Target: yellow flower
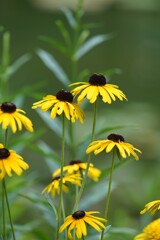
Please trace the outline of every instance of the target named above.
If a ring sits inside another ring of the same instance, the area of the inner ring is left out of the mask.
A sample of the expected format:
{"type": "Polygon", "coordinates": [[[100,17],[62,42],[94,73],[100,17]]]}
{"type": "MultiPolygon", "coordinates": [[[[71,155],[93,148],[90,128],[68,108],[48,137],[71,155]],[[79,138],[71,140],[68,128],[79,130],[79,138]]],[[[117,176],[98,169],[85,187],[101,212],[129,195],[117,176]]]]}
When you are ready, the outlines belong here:
{"type": "MultiPolygon", "coordinates": [[[[69,175],[63,176],[62,183],[62,189],[64,192],[68,192],[69,191],[69,187],[68,189],[67,183],[75,184],[76,185],[81,186],[81,178],[79,174],[71,174],[73,175],[69,175]]],[[[53,178],[51,183],[45,187],[43,191],[42,190],[42,195],[45,192],[51,193],[51,196],[54,197],[57,195],[55,194],[60,194],[60,176],[57,176],[53,178]]]]}
{"type": "MultiPolygon", "coordinates": [[[[80,173],[84,173],[87,167],[87,163],[85,162],[83,162],[79,160],[74,160],[70,162],[69,165],[63,167],[63,172],[67,172],[67,174],[80,173]]],[[[99,181],[98,180],[100,176],[101,172],[99,169],[95,168],[93,164],[91,163],[90,163],[88,171],[88,177],[89,177],[95,181],[99,181]]],[[[54,171],[53,176],[54,177],[59,174],[60,174],[61,169],[60,171],[60,169],[56,169],[58,170],[54,171]]]]}
{"type": "Polygon", "coordinates": [[[153,215],[154,215],[156,211],[160,210],[160,200],[156,200],[151,202],[150,202],[146,204],[144,209],[139,213],[141,214],[145,214],[143,213],[150,212],[152,216],[153,215]]]}
{"type": "Polygon", "coordinates": [[[19,130],[22,130],[22,125],[24,125],[24,126],[28,131],[33,132],[32,122],[31,122],[29,118],[28,118],[24,115],[22,115],[26,113],[22,110],[17,108],[15,104],[10,102],[5,102],[0,105],[0,124],[2,124],[2,128],[6,130],[9,125],[11,128],[13,133],[15,133],[17,130],[17,126],[19,130]]]}
{"type": "Polygon", "coordinates": [[[67,217],[66,218],[63,224],[60,228],[59,231],[60,233],[66,228],[69,226],[68,231],[68,238],[72,240],[74,239],[71,233],[72,230],[75,229],[77,238],[80,239],[85,236],[87,235],[86,223],[93,227],[95,229],[99,232],[101,232],[101,227],[105,229],[105,225],[101,222],[106,222],[106,220],[102,218],[94,216],[94,215],[91,214],[98,213],[100,212],[94,211],[87,212],[83,211],[79,211],[81,210],[77,211],[67,217]]]}
{"type": "Polygon", "coordinates": [[[155,220],[148,225],[143,229],[143,233],[140,234],[135,237],[134,240],[160,240],[160,218],[156,220],[155,220]]]}
{"type": "Polygon", "coordinates": [[[50,116],[52,120],[53,119],[58,115],[60,115],[64,112],[65,115],[68,120],[71,120],[71,122],[75,122],[75,120],[79,119],[82,124],[83,122],[84,114],[83,110],[79,107],[79,105],[73,102],[73,96],[71,92],[63,90],[60,90],[55,96],[51,95],[47,95],[47,96],[43,98],[44,99],[35,103],[34,102],[32,109],[41,108],[41,111],[44,112],[51,108],[51,112],[50,116]]]}
{"type": "Polygon", "coordinates": [[[116,96],[119,100],[123,101],[123,99],[127,100],[126,96],[125,95],[119,88],[117,85],[109,84],[106,82],[106,78],[103,75],[99,74],[94,74],[89,78],[89,82],[79,82],[68,85],[71,86],[79,85],[80,86],[76,87],[71,91],[74,96],[75,96],[79,95],[77,100],[80,105],[86,96],[90,103],[94,103],[97,99],[98,96],[101,96],[103,102],[110,104],[114,101],[116,100],[116,96]]]}
{"type": "Polygon", "coordinates": [[[98,154],[104,150],[108,153],[114,149],[115,148],[117,149],[122,157],[125,158],[128,156],[133,155],[133,156],[137,161],[139,158],[135,151],[136,151],[140,153],[142,152],[129,143],[125,142],[123,137],[120,135],[114,134],[110,134],[106,140],[101,140],[93,141],[88,147],[86,151],[87,154],[93,152],[94,152],[95,155],[98,154]]]}
{"type": "Polygon", "coordinates": [[[5,148],[4,148],[3,144],[0,144],[0,180],[4,178],[5,174],[12,176],[12,169],[17,175],[21,175],[22,173],[22,169],[26,170],[27,169],[29,168],[28,164],[22,160],[24,159],[13,150],[9,150],[5,148]]]}

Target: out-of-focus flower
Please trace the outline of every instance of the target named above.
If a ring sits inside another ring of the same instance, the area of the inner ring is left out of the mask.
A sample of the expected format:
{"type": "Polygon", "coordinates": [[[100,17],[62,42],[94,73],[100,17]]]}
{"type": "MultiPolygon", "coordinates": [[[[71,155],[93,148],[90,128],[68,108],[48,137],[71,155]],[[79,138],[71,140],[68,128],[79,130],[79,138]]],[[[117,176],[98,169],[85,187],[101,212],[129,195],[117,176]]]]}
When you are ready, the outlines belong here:
{"type": "Polygon", "coordinates": [[[135,151],[141,153],[141,151],[133,146],[132,144],[125,142],[124,138],[120,135],[114,134],[110,134],[106,140],[101,140],[93,141],[88,147],[86,151],[87,154],[93,152],[94,152],[95,155],[100,153],[101,152],[105,150],[107,154],[108,153],[111,152],[115,147],[119,152],[122,157],[125,158],[128,156],[133,155],[133,156],[137,161],[139,158],[135,151]]]}
{"type": "Polygon", "coordinates": [[[160,200],[156,200],[151,202],[150,202],[145,205],[145,208],[139,213],[143,214],[147,212],[151,213],[151,215],[154,215],[156,211],[160,210],[160,200]]]}
{"type": "Polygon", "coordinates": [[[155,220],[148,225],[144,228],[142,233],[138,234],[134,239],[135,240],[160,240],[160,218],[156,220],[155,220]]]}
{"type": "MultiPolygon", "coordinates": [[[[70,183],[76,185],[81,186],[81,178],[80,174],[71,174],[73,175],[69,175],[63,176],[62,183],[62,189],[64,192],[68,192],[69,191],[69,187],[68,187],[67,183],[70,183]]],[[[50,193],[53,198],[54,196],[55,198],[56,194],[60,194],[60,180],[61,180],[60,176],[57,176],[53,178],[50,184],[46,186],[42,192],[42,195],[45,191],[46,192],[50,193]]]]}
{"type": "MultiPolygon", "coordinates": [[[[66,172],[68,174],[79,173],[83,174],[86,170],[87,166],[87,163],[85,162],[80,161],[82,160],[74,160],[70,162],[69,165],[63,167],[63,172],[66,172]]],[[[88,171],[88,174],[87,174],[89,178],[93,179],[94,181],[98,181],[98,180],[100,176],[101,172],[97,167],[96,169],[92,163],[90,163],[88,171]]],[[[59,169],[58,169],[54,171],[53,176],[54,177],[58,175],[59,175],[61,170],[59,169]]]]}

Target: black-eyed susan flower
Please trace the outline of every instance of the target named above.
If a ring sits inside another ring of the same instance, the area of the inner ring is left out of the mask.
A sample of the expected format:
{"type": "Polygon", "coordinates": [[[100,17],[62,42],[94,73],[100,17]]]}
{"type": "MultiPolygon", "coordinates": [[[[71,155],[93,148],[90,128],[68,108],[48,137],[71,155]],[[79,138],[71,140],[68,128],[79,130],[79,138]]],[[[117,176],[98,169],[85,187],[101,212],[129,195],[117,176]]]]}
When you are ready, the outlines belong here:
{"type": "Polygon", "coordinates": [[[83,122],[84,114],[83,110],[79,107],[79,105],[73,102],[73,96],[71,92],[63,90],[60,90],[55,96],[51,95],[47,95],[47,96],[43,98],[44,99],[33,104],[33,109],[40,108],[42,112],[45,112],[51,108],[51,112],[50,116],[52,120],[53,119],[58,115],[62,115],[60,114],[64,113],[67,119],[73,121],[71,122],[75,122],[75,120],[79,119],[82,124],[83,122]]]}
{"type": "Polygon", "coordinates": [[[12,171],[16,173],[17,175],[21,175],[24,169],[25,170],[29,168],[29,167],[27,163],[22,160],[24,159],[13,150],[9,150],[4,147],[3,144],[0,144],[0,179],[3,179],[6,173],[8,176],[12,176],[12,171]]]}
{"type": "Polygon", "coordinates": [[[157,200],[150,202],[146,204],[144,209],[139,213],[142,214],[143,214],[147,212],[151,213],[151,215],[154,215],[156,211],[160,210],[160,200],[157,200]]]}
{"type": "Polygon", "coordinates": [[[160,240],[160,218],[158,219],[153,221],[143,229],[143,232],[137,235],[134,239],[135,240],[160,240]]]}
{"type": "MultiPolygon", "coordinates": [[[[69,190],[67,183],[68,185],[68,183],[76,185],[81,186],[81,179],[80,174],[71,174],[73,175],[69,175],[63,176],[62,183],[62,190],[67,193],[69,190]]],[[[50,193],[53,198],[54,196],[55,198],[56,194],[60,194],[60,183],[61,179],[60,176],[57,176],[53,178],[50,184],[45,187],[42,192],[42,195],[45,191],[46,192],[50,193]]]]}
{"type": "Polygon", "coordinates": [[[120,155],[124,158],[129,157],[131,154],[137,161],[139,158],[135,151],[141,153],[141,151],[133,146],[132,144],[125,142],[124,138],[120,135],[116,134],[110,134],[106,140],[101,140],[93,141],[88,147],[86,151],[87,154],[93,152],[94,152],[95,155],[98,154],[104,150],[108,153],[112,151],[115,148],[119,151],[120,155]]]}
{"type": "MultiPolygon", "coordinates": [[[[70,162],[69,165],[63,167],[63,172],[65,172],[70,175],[70,174],[77,173],[83,174],[86,170],[87,166],[87,163],[85,162],[80,161],[82,160],[74,160],[70,162]]],[[[88,171],[88,174],[87,174],[89,178],[93,179],[94,181],[98,181],[99,178],[101,174],[101,172],[97,167],[96,169],[92,163],[90,163],[88,171]]],[[[54,177],[59,174],[60,174],[61,169],[60,171],[60,169],[58,169],[54,171],[53,176],[54,177]]]]}
{"type": "Polygon", "coordinates": [[[78,210],[80,211],[77,211],[67,217],[66,218],[64,222],[61,226],[59,230],[60,233],[66,228],[68,227],[68,238],[73,240],[74,239],[71,233],[71,231],[75,229],[77,238],[80,239],[83,237],[87,236],[87,231],[86,224],[89,225],[99,232],[101,232],[101,228],[105,229],[105,225],[101,222],[105,222],[107,221],[103,218],[97,217],[91,214],[100,213],[96,211],[89,211],[89,212],[78,210]]]}
{"type": "Polygon", "coordinates": [[[90,103],[94,103],[97,99],[98,95],[99,96],[101,97],[103,102],[110,104],[118,98],[119,100],[123,101],[123,99],[127,100],[127,99],[124,93],[120,90],[118,86],[113,84],[108,84],[105,77],[103,75],[99,74],[93,74],[89,79],[89,81],[87,82],[79,82],[68,85],[71,86],[78,86],[71,91],[74,96],[75,96],[79,95],[77,99],[79,104],[86,98],[88,99],[90,103]]]}
{"type": "Polygon", "coordinates": [[[9,125],[11,128],[13,133],[15,133],[17,130],[18,127],[18,130],[22,130],[22,125],[24,125],[24,126],[28,131],[33,132],[33,128],[31,120],[24,115],[26,113],[22,110],[17,108],[15,104],[10,102],[5,102],[0,105],[0,124],[2,124],[2,128],[5,129],[7,129],[9,125]]]}

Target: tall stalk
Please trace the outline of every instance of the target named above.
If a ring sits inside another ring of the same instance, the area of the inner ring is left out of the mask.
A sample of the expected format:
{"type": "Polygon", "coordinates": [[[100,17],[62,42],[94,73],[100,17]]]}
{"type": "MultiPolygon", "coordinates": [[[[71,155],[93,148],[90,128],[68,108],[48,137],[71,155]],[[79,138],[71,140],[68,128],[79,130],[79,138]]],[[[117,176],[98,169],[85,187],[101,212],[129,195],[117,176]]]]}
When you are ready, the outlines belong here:
{"type": "MultiPolygon", "coordinates": [[[[113,151],[112,157],[112,161],[110,173],[108,187],[107,196],[105,206],[104,217],[106,220],[108,216],[109,202],[110,202],[111,190],[112,180],[114,168],[115,156],[115,148],[113,151]]],[[[103,240],[104,234],[104,228],[102,231],[100,240],[103,240]]]]}
{"type": "MultiPolygon", "coordinates": [[[[3,219],[3,228],[4,240],[6,239],[6,229],[5,214],[5,205],[4,200],[6,200],[6,204],[8,212],[9,218],[12,234],[14,240],[16,239],[15,236],[15,234],[13,224],[10,208],[8,197],[7,189],[6,187],[5,176],[2,181],[2,203],[3,219]]],[[[5,148],[7,148],[8,136],[8,127],[5,132],[4,145],[5,148]]]]}
{"type": "MultiPolygon", "coordinates": [[[[83,0],[78,0],[78,4],[77,9],[75,13],[75,17],[76,23],[74,28],[73,31],[72,43],[71,48],[71,54],[70,58],[71,64],[71,82],[75,82],[79,79],[77,79],[78,73],[78,61],[76,57],[75,58],[78,47],[77,44],[80,35],[81,25],[81,18],[83,6],[83,0]]],[[[74,131],[72,123],[70,125],[70,135],[71,151],[71,155],[72,159],[74,159],[76,154],[75,153],[75,146],[74,131]]]]}
{"type": "Polygon", "coordinates": [[[62,117],[62,138],[61,155],[61,164],[60,181],[60,194],[58,210],[57,228],[56,236],[56,240],[60,239],[59,238],[59,230],[61,218],[62,213],[63,214],[63,218],[65,218],[64,206],[63,197],[63,188],[62,190],[63,182],[63,172],[64,162],[64,158],[65,142],[65,116],[63,112],[62,117]]]}
{"type": "MultiPolygon", "coordinates": [[[[90,162],[91,154],[89,154],[87,162],[87,165],[84,176],[82,183],[82,185],[79,191],[79,192],[76,197],[75,204],[73,210],[74,213],[77,210],[78,206],[82,193],[83,193],[87,178],[89,168],[90,164],[90,162]]],[[[94,110],[93,121],[92,130],[91,139],[91,143],[94,139],[95,133],[96,122],[97,108],[97,100],[94,104],[94,110]]]]}
{"type": "Polygon", "coordinates": [[[9,58],[10,42],[10,36],[9,32],[5,32],[3,35],[2,46],[2,69],[3,73],[0,76],[0,89],[1,93],[0,96],[0,100],[1,102],[5,100],[8,95],[8,78],[9,80],[8,68],[10,59],[9,58]]]}

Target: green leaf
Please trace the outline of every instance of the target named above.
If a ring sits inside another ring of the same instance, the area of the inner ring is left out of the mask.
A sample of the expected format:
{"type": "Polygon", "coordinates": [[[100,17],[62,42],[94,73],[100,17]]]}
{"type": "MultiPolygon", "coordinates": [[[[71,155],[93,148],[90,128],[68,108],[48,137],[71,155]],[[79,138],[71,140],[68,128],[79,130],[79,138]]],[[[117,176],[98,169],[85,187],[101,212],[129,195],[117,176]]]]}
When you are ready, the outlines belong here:
{"type": "Polygon", "coordinates": [[[48,193],[45,193],[44,196],[48,203],[52,208],[56,217],[56,221],[58,219],[58,215],[57,210],[54,204],[53,200],[48,193]]]}
{"type": "Polygon", "coordinates": [[[66,74],[62,68],[52,55],[46,51],[42,49],[38,49],[37,52],[37,54],[47,68],[56,76],[58,80],[66,86],[70,83],[70,82],[66,74]]]}
{"type": "Polygon", "coordinates": [[[78,60],[82,57],[88,52],[98,45],[112,38],[113,36],[113,34],[109,34],[105,35],[97,35],[93,37],[92,37],[83,44],[80,49],[78,49],[75,55],[75,59],[78,60]]]}
{"type": "MultiPolygon", "coordinates": [[[[50,117],[50,113],[48,112],[43,112],[43,113],[38,109],[36,109],[36,111],[44,122],[46,123],[47,127],[49,127],[52,131],[56,133],[59,138],[63,137],[62,136],[62,124],[60,120],[59,120],[57,116],[56,118],[52,120],[50,117]]],[[[70,138],[68,133],[67,135],[67,131],[65,135],[65,140],[66,144],[69,144],[70,142],[70,138]]]]}
{"type": "MultiPolygon", "coordinates": [[[[92,207],[90,206],[99,202],[103,199],[104,199],[106,195],[108,190],[108,186],[106,182],[105,181],[102,181],[95,183],[95,181],[93,187],[87,188],[87,192],[83,198],[81,199],[80,204],[80,208],[82,209],[86,209],[92,207]],[[98,190],[102,189],[101,190],[101,191],[98,190]],[[89,198],[89,202],[88,200],[89,198]],[[95,194],[92,194],[93,193],[95,194]],[[93,197],[90,197],[91,196],[93,197]]],[[[112,184],[112,191],[115,187],[115,185],[113,181],[112,184]]]]}
{"type": "Polygon", "coordinates": [[[55,39],[44,36],[40,36],[39,39],[43,41],[48,43],[54,47],[67,56],[69,56],[68,52],[68,48],[65,47],[64,44],[61,43],[55,39]]]}
{"type": "Polygon", "coordinates": [[[43,112],[43,113],[38,109],[36,109],[36,111],[42,119],[50,129],[54,132],[60,137],[62,136],[62,125],[60,121],[58,120],[60,119],[55,118],[54,121],[52,119],[51,121],[50,114],[49,112],[43,112]]]}
{"type": "Polygon", "coordinates": [[[26,95],[28,97],[30,96],[36,98],[36,96],[38,96],[37,99],[38,99],[43,96],[44,96],[44,93],[41,92],[41,88],[42,90],[46,84],[45,82],[40,82],[36,84],[32,84],[28,86],[27,85],[23,87],[18,91],[12,95],[11,95],[13,99],[15,99],[16,102],[18,98],[19,99],[23,97],[23,99],[26,95]],[[37,91],[40,90],[39,92],[37,91]]]}
{"type": "Polygon", "coordinates": [[[128,234],[135,235],[137,233],[135,229],[129,228],[114,228],[114,227],[110,229],[111,234],[112,233],[121,234],[128,234]]]}
{"type": "Polygon", "coordinates": [[[40,140],[37,144],[36,151],[37,149],[39,153],[43,155],[45,159],[49,169],[51,173],[52,174],[54,170],[60,167],[60,159],[59,157],[52,148],[49,147],[45,142],[41,141],[40,140]]]}
{"type": "Polygon", "coordinates": [[[66,8],[62,9],[62,10],[69,24],[72,28],[75,28],[77,24],[76,25],[76,21],[71,10],[67,8],[66,8]]]}
{"type": "Polygon", "coordinates": [[[11,66],[9,66],[9,70],[8,70],[10,75],[12,75],[16,72],[18,71],[16,70],[20,70],[18,69],[31,59],[32,55],[31,57],[31,54],[24,54],[24,55],[15,60],[14,64],[13,62],[11,66]]]}
{"type": "Polygon", "coordinates": [[[57,26],[60,32],[61,33],[64,40],[67,46],[70,47],[71,46],[71,42],[69,32],[66,28],[66,27],[62,21],[61,20],[57,20],[56,23],[57,26]]]}
{"type": "Polygon", "coordinates": [[[10,33],[7,31],[3,33],[3,39],[2,54],[2,65],[4,69],[7,69],[9,65],[10,59],[10,51],[9,53],[10,47],[10,33]]]}
{"type": "Polygon", "coordinates": [[[101,72],[102,74],[106,76],[110,76],[114,74],[122,74],[122,70],[118,68],[112,68],[114,69],[110,69],[102,71],[101,72]]]}
{"type": "Polygon", "coordinates": [[[77,42],[77,49],[81,47],[81,46],[89,36],[90,32],[87,30],[83,30],[80,35],[77,42]]]}
{"type": "Polygon", "coordinates": [[[46,201],[41,198],[39,194],[29,192],[29,193],[26,194],[28,195],[22,194],[19,195],[22,197],[23,197],[31,202],[33,203],[31,204],[35,204],[36,208],[41,211],[44,217],[49,225],[49,226],[54,227],[56,226],[56,220],[54,214],[53,210],[52,212],[51,210],[51,206],[46,203],[46,201]]]}
{"type": "Polygon", "coordinates": [[[26,146],[30,147],[29,146],[42,135],[42,130],[41,129],[37,130],[37,131],[33,133],[27,132],[22,133],[24,134],[20,133],[22,134],[17,137],[19,138],[14,138],[12,141],[12,138],[9,145],[12,147],[16,148],[17,153],[18,152],[22,152],[22,149],[23,151],[26,147],[26,146]]]}
{"type": "Polygon", "coordinates": [[[107,132],[111,132],[110,131],[122,129],[127,127],[128,126],[121,125],[117,126],[119,125],[111,127],[106,127],[100,130],[96,133],[96,136],[99,136],[107,132]]]}

